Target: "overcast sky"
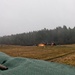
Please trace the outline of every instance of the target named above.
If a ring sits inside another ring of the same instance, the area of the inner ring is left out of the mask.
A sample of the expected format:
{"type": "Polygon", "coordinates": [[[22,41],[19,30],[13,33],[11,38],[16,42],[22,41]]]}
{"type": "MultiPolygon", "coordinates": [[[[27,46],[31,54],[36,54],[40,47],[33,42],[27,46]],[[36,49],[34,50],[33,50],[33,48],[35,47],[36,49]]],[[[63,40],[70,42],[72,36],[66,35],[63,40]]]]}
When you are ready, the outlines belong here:
{"type": "Polygon", "coordinates": [[[69,27],[73,28],[75,25],[75,0],[0,0],[0,36],[15,34],[20,33],[26,32],[39,30],[45,28],[49,29],[53,29],[59,26],[63,27],[61,26],[66,25],[68,27],[69,27]]]}

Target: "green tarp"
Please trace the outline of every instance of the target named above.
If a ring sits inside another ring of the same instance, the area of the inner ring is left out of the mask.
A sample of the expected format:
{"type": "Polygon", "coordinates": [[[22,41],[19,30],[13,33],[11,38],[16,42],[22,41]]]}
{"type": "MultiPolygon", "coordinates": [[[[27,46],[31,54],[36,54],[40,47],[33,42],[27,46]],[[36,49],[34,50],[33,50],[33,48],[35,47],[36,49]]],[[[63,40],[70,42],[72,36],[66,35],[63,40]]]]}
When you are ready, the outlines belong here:
{"type": "Polygon", "coordinates": [[[75,75],[75,67],[70,66],[66,65],[59,64],[57,63],[49,62],[41,60],[30,59],[26,58],[18,57],[11,57],[8,55],[4,53],[0,52],[0,64],[4,65],[8,67],[8,70],[0,70],[0,75],[75,75]]]}

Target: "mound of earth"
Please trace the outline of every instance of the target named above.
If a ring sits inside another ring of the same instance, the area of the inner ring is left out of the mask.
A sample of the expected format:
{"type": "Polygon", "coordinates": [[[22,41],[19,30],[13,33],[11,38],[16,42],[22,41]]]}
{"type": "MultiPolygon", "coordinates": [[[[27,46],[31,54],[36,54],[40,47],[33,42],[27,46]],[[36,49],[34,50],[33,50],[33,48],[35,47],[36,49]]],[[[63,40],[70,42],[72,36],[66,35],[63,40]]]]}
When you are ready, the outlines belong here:
{"type": "Polygon", "coordinates": [[[0,64],[4,65],[5,66],[9,68],[6,70],[0,70],[0,75],[75,75],[75,67],[70,66],[56,63],[44,61],[42,60],[38,60],[25,58],[19,57],[12,57],[4,53],[0,52],[0,64]]]}

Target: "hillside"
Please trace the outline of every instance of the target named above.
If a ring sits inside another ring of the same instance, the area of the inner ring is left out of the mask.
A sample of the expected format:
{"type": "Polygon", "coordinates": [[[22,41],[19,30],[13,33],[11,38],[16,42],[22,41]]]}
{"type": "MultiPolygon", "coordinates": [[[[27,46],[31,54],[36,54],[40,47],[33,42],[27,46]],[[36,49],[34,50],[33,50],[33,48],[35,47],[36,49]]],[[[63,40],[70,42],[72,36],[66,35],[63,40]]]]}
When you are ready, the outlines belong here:
{"type": "Polygon", "coordinates": [[[51,44],[53,42],[59,45],[60,43],[61,45],[68,44],[75,44],[75,27],[73,28],[68,27],[70,28],[68,28],[65,26],[61,27],[57,27],[54,29],[48,29],[44,28],[44,29],[37,31],[30,32],[26,33],[24,33],[13,35],[0,37],[0,44],[13,45],[29,46],[31,46],[36,45],[40,43],[51,44]]]}

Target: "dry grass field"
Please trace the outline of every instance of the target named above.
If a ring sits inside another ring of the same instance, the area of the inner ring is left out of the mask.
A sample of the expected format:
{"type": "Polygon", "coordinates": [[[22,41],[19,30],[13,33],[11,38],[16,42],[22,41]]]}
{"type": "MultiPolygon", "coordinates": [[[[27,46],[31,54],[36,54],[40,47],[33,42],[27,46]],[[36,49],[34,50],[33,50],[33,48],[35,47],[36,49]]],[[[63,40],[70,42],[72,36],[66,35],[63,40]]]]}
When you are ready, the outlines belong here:
{"type": "Polygon", "coordinates": [[[75,66],[75,44],[71,45],[64,45],[50,46],[41,47],[33,46],[21,46],[7,45],[1,45],[0,48],[0,52],[3,52],[11,56],[18,57],[22,57],[31,58],[43,60],[48,61],[62,63],[71,65],[75,66]]]}

